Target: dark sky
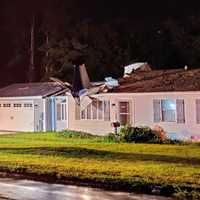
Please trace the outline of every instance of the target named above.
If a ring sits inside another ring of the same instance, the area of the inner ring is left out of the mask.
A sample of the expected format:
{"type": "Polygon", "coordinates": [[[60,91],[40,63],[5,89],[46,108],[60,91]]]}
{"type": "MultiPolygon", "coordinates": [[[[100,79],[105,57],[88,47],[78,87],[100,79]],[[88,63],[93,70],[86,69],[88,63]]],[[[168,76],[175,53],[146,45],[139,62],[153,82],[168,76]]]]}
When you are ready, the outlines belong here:
{"type": "MultiPolygon", "coordinates": [[[[168,17],[179,18],[189,15],[194,15],[199,12],[200,9],[198,1],[168,0],[39,0],[0,0],[0,53],[1,57],[0,61],[1,73],[0,78],[4,80],[5,83],[10,82],[15,79],[15,75],[21,73],[21,78],[18,79],[22,81],[26,74],[25,74],[27,62],[20,62],[20,67],[16,64],[20,57],[16,53],[19,40],[16,39],[16,35],[24,35],[27,40],[29,36],[26,31],[27,31],[30,21],[30,17],[32,12],[42,13],[49,10],[49,5],[55,4],[58,10],[63,10],[74,19],[89,19],[97,22],[101,21],[114,20],[125,18],[131,21],[137,22],[144,26],[148,23],[152,24],[156,23],[164,18],[170,18],[168,17]]],[[[58,11],[54,20],[59,22],[60,15],[58,11]]]]}

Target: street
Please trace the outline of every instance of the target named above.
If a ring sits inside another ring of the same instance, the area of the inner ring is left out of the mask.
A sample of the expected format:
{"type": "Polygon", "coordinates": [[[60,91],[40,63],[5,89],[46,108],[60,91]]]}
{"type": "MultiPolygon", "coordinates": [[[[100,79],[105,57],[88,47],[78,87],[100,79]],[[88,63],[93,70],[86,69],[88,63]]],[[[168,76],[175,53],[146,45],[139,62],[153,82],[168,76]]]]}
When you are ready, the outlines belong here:
{"type": "Polygon", "coordinates": [[[19,180],[9,179],[0,179],[0,200],[8,199],[15,200],[169,200],[169,198],[153,196],[145,195],[138,195],[120,192],[113,192],[96,189],[85,187],[72,186],[68,185],[52,184],[45,183],[26,180],[19,180]]]}

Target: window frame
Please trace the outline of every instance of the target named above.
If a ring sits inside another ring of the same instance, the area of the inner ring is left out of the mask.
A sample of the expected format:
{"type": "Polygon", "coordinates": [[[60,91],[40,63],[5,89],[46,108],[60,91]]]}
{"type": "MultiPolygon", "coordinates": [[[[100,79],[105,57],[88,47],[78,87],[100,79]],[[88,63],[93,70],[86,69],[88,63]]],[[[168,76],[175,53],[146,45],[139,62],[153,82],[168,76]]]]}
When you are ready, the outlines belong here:
{"type": "Polygon", "coordinates": [[[153,123],[173,123],[180,124],[184,124],[186,123],[186,119],[185,106],[185,99],[183,98],[156,98],[158,99],[153,99],[153,104],[155,100],[156,101],[159,101],[160,103],[160,120],[159,122],[155,122],[154,117],[154,105],[153,108],[153,123]],[[173,100],[175,103],[175,121],[165,121],[163,120],[163,116],[162,101],[166,101],[164,100],[173,100]],[[177,100],[183,100],[184,106],[184,123],[180,123],[178,122],[177,109],[177,100]]]}
{"type": "Polygon", "coordinates": [[[66,107],[66,103],[64,103],[60,102],[56,104],[56,120],[60,122],[66,121],[67,119],[66,107]],[[60,110],[58,113],[58,105],[60,110]]]}

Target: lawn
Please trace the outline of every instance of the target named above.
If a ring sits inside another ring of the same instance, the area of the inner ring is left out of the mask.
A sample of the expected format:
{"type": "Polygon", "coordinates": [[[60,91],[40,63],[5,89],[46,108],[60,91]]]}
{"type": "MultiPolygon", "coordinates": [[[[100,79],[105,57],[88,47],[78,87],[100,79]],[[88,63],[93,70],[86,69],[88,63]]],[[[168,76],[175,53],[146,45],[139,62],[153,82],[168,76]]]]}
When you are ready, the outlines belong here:
{"type": "Polygon", "coordinates": [[[15,172],[25,174],[38,174],[38,178],[43,176],[52,178],[61,182],[65,180],[81,183],[86,183],[93,185],[115,189],[124,189],[150,193],[154,187],[166,193],[170,194],[174,192],[174,188],[200,190],[200,144],[181,145],[138,144],[110,143],[99,137],[79,138],[69,138],[60,133],[25,133],[13,135],[4,135],[0,136],[0,171],[15,172]]]}

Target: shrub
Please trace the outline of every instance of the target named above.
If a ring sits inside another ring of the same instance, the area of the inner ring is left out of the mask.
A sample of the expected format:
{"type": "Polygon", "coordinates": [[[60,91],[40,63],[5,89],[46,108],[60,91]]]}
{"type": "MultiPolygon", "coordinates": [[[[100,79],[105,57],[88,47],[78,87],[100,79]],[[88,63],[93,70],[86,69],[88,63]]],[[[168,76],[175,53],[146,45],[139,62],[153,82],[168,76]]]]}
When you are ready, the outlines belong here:
{"type": "Polygon", "coordinates": [[[122,140],[129,143],[133,142],[138,143],[164,143],[164,142],[167,138],[165,133],[164,133],[163,129],[155,130],[150,129],[152,128],[146,127],[136,127],[126,126],[122,128],[120,132],[121,140],[122,140]]]}
{"type": "Polygon", "coordinates": [[[115,143],[116,142],[121,142],[122,140],[122,139],[119,134],[110,133],[106,136],[104,136],[104,141],[107,142],[115,143]]]}
{"type": "Polygon", "coordinates": [[[73,131],[69,130],[66,131],[58,133],[59,136],[64,136],[66,138],[77,138],[82,139],[80,138],[84,139],[88,139],[98,137],[91,134],[82,132],[73,131]]]}

